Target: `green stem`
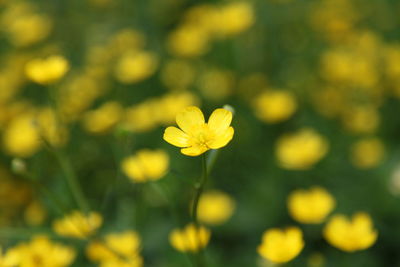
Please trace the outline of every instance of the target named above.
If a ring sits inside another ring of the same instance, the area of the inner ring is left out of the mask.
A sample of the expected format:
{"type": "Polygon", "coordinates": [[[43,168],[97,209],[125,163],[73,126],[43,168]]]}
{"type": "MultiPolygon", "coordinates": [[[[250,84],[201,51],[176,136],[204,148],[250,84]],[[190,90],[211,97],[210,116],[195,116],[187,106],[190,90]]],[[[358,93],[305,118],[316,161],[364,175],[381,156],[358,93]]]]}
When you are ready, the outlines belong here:
{"type": "Polygon", "coordinates": [[[79,208],[86,214],[90,211],[89,206],[84,196],[84,195],[74,171],[71,165],[71,164],[67,158],[59,152],[58,151],[54,151],[57,159],[64,173],[64,176],[72,194],[79,208]]]}
{"type": "Polygon", "coordinates": [[[202,175],[200,179],[200,181],[195,184],[195,193],[191,212],[193,224],[198,225],[198,220],[197,216],[198,210],[198,206],[201,195],[203,193],[204,187],[206,183],[208,178],[207,163],[205,154],[203,154],[202,157],[202,175]]]}

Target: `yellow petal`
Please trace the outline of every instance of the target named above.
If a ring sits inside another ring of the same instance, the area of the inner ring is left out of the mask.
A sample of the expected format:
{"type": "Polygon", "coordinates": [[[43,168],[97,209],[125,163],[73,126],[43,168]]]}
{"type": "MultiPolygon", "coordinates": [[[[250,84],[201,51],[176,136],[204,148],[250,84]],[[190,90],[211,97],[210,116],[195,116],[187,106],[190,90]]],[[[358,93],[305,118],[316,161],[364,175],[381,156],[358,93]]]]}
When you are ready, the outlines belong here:
{"type": "Polygon", "coordinates": [[[181,149],[181,153],[188,156],[197,156],[203,153],[208,150],[206,147],[202,146],[194,146],[190,147],[181,149]]]}
{"type": "Polygon", "coordinates": [[[181,130],[175,127],[167,127],[165,131],[163,136],[164,140],[173,145],[179,147],[187,147],[189,146],[189,142],[188,135],[181,130]]]}
{"type": "Polygon", "coordinates": [[[225,109],[219,108],[221,109],[216,109],[211,115],[208,121],[208,124],[211,130],[215,132],[216,135],[219,135],[225,132],[228,128],[229,127],[232,120],[232,113],[229,111],[225,109]]]}
{"type": "Polygon", "coordinates": [[[194,106],[189,106],[191,107],[187,107],[177,114],[176,119],[176,121],[178,125],[184,132],[189,133],[193,127],[193,126],[200,125],[204,124],[205,122],[203,114],[200,109],[194,106]]]}
{"type": "Polygon", "coordinates": [[[229,127],[222,135],[216,136],[213,142],[209,143],[208,146],[212,149],[217,149],[226,146],[233,137],[234,133],[234,131],[233,127],[229,127]]]}

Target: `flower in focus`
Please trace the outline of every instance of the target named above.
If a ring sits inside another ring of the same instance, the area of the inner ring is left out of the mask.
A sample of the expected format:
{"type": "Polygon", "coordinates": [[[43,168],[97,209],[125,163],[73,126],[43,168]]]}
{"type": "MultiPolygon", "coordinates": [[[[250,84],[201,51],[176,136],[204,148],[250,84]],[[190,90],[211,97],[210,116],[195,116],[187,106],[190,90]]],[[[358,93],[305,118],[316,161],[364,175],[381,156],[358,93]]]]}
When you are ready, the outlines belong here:
{"type": "Polygon", "coordinates": [[[254,102],[254,107],[256,115],[259,119],[265,122],[270,123],[277,123],[289,119],[293,114],[296,110],[297,106],[296,101],[293,95],[289,91],[279,90],[269,90],[264,92],[257,96],[254,102]]]}
{"type": "Polygon", "coordinates": [[[235,203],[233,199],[227,194],[219,191],[213,190],[215,191],[210,191],[203,193],[199,201],[198,208],[198,218],[201,222],[212,225],[219,225],[223,223],[229,219],[232,215],[234,211],[235,207],[235,203]]]}
{"type": "Polygon", "coordinates": [[[192,106],[186,108],[176,115],[176,121],[181,130],[175,127],[168,127],[165,131],[163,136],[164,140],[171,144],[181,148],[182,153],[189,156],[197,156],[205,152],[210,149],[217,149],[226,146],[232,138],[235,130],[230,125],[232,118],[232,113],[224,108],[216,109],[211,115],[207,124],[205,121],[203,114],[199,108],[192,106]]]}
{"type": "Polygon", "coordinates": [[[385,151],[383,143],[377,138],[366,138],[358,141],[351,146],[351,161],[353,165],[361,169],[366,169],[375,167],[379,165],[384,157],[385,151]]]}
{"type": "Polygon", "coordinates": [[[91,212],[87,215],[86,215],[79,211],[75,211],[62,218],[63,219],[58,219],[53,222],[53,230],[58,234],[62,236],[68,237],[72,237],[81,239],[85,239],[89,237],[95,233],[98,228],[102,225],[103,220],[100,214],[96,212],[91,212]]]}
{"type": "Polygon", "coordinates": [[[172,246],[179,251],[184,252],[196,252],[206,247],[210,239],[211,233],[207,228],[200,226],[196,226],[193,224],[188,224],[185,228],[181,229],[176,229],[171,232],[169,236],[169,239],[172,246]]]}
{"type": "Polygon", "coordinates": [[[139,253],[141,246],[141,241],[137,233],[133,231],[125,231],[120,233],[114,233],[106,235],[103,241],[97,240],[91,242],[86,249],[86,254],[88,258],[92,261],[100,264],[100,266],[115,267],[138,267],[143,266],[143,260],[139,253]]]}
{"type": "Polygon", "coordinates": [[[7,266],[18,266],[41,267],[56,267],[70,266],[75,258],[75,251],[70,247],[51,242],[46,236],[36,236],[28,243],[23,243],[19,244],[12,248],[7,252],[7,257],[6,259],[10,265],[4,265],[7,266]]]}
{"type": "Polygon", "coordinates": [[[334,215],[328,222],[324,229],[324,236],[327,241],[333,246],[341,250],[348,252],[352,252],[366,249],[373,245],[376,240],[378,235],[377,231],[373,228],[372,221],[369,215],[365,213],[360,212],[353,215],[351,219],[344,215],[340,214],[334,215]]]}
{"type": "Polygon", "coordinates": [[[304,223],[309,223],[314,224],[321,223],[332,210],[335,205],[335,201],[333,197],[324,189],[316,186],[311,188],[308,190],[296,190],[289,195],[288,200],[288,206],[289,212],[292,217],[299,222],[304,223]]]}
{"type": "Polygon", "coordinates": [[[39,84],[46,85],[51,84],[56,82],[64,76],[69,69],[69,64],[67,60],[63,57],[58,55],[54,55],[44,59],[34,59],[28,62],[25,66],[25,73],[28,78],[34,82],[39,84]]]}
{"type": "Polygon", "coordinates": [[[304,128],[295,133],[291,134],[287,134],[279,138],[276,145],[276,155],[278,159],[280,166],[287,169],[298,170],[304,170],[309,169],[316,163],[324,157],[328,150],[328,143],[326,139],[312,129],[304,128]]]}
{"type": "Polygon", "coordinates": [[[112,129],[118,123],[122,116],[123,109],[119,103],[114,101],[111,101],[104,104],[97,109],[90,111],[86,113],[83,119],[83,125],[86,130],[91,133],[96,134],[101,134],[106,133],[112,129]]]}
{"type": "Polygon", "coordinates": [[[166,173],[168,169],[169,165],[169,158],[168,154],[164,151],[160,150],[154,150],[142,149],[135,154],[137,155],[129,156],[123,160],[121,166],[124,173],[133,181],[138,183],[157,180],[163,177],[166,173]]]}
{"type": "Polygon", "coordinates": [[[262,243],[258,247],[257,252],[263,257],[275,263],[284,263],[289,261],[296,257],[302,250],[304,246],[304,243],[302,233],[300,229],[296,227],[292,227],[282,230],[277,228],[273,228],[265,231],[262,237],[262,243]]]}

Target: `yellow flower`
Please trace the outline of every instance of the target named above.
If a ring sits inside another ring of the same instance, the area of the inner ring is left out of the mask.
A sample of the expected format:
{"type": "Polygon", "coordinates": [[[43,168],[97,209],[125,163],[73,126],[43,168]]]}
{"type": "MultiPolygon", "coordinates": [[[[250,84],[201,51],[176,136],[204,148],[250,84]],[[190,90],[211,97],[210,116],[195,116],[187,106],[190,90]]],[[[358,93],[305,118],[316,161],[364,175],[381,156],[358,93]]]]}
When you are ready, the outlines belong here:
{"type": "Polygon", "coordinates": [[[19,157],[27,157],[31,156],[39,150],[41,145],[40,135],[38,129],[38,128],[35,124],[35,119],[34,115],[30,113],[25,113],[27,114],[22,114],[16,117],[9,123],[4,131],[3,136],[3,143],[6,151],[11,155],[19,157]]]}
{"type": "Polygon", "coordinates": [[[46,38],[49,34],[51,30],[52,26],[52,22],[49,17],[45,15],[32,13],[22,14],[8,23],[5,29],[9,36],[10,40],[15,46],[19,47],[23,47],[32,45],[41,41],[46,38]]]}
{"type": "Polygon", "coordinates": [[[277,228],[273,228],[265,231],[262,237],[262,241],[261,245],[257,249],[258,253],[263,257],[275,263],[284,263],[289,261],[296,257],[302,250],[304,246],[304,243],[301,230],[296,227],[292,227],[282,230],[277,228]]]}
{"type": "Polygon", "coordinates": [[[219,191],[213,190],[215,191],[210,191],[203,193],[199,201],[198,208],[198,219],[202,222],[213,225],[218,225],[223,223],[229,219],[232,215],[234,211],[235,207],[235,203],[233,199],[227,194],[219,191]]]}
{"type": "Polygon", "coordinates": [[[172,54],[177,56],[186,57],[195,57],[203,55],[209,51],[209,45],[210,37],[207,31],[203,29],[196,25],[184,25],[170,33],[168,37],[167,44],[168,51],[172,54]]]}
{"type": "Polygon", "coordinates": [[[83,119],[83,125],[86,130],[91,133],[96,134],[101,134],[106,133],[112,129],[118,123],[122,116],[123,109],[119,103],[114,101],[111,101],[104,104],[97,109],[87,112],[83,119]]]}
{"type": "Polygon", "coordinates": [[[49,143],[54,146],[58,147],[63,145],[67,142],[68,138],[68,132],[66,127],[62,123],[57,116],[56,111],[50,108],[43,108],[38,112],[37,117],[37,124],[38,128],[41,138],[43,138],[49,143]]]}
{"type": "Polygon", "coordinates": [[[169,236],[169,239],[172,246],[179,251],[184,252],[196,252],[206,247],[210,239],[211,233],[207,228],[200,226],[196,226],[193,224],[188,224],[185,228],[181,229],[176,229],[171,232],[169,236]]]}
{"type": "Polygon", "coordinates": [[[23,243],[16,246],[10,249],[7,254],[8,260],[11,264],[8,266],[45,267],[51,267],[58,266],[56,267],[70,266],[75,258],[75,252],[72,248],[62,245],[56,243],[52,243],[46,236],[36,236],[28,243],[23,243]]]}
{"type": "Polygon", "coordinates": [[[349,219],[346,215],[338,214],[332,217],[327,224],[324,229],[324,236],[327,241],[333,246],[341,250],[348,252],[353,252],[359,250],[363,250],[368,248],[374,244],[376,240],[378,235],[377,231],[373,229],[372,221],[369,215],[365,213],[360,212],[353,215],[352,219],[349,219]]]}
{"type": "Polygon", "coordinates": [[[211,115],[207,124],[205,121],[203,114],[199,108],[192,106],[186,108],[176,115],[176,121],[181,130],[175,127],[168,127],[164,133],[164,140],[171,144],[181,148],[182,153],[189,156],[197,156],[205,152],[210,149],[217,149],[226,146],[232,138],[235,130],[230,125],[232,118],[232,113],[224,108],[216,109],[211,115]]]}
{"type": "Polygon", "coordinates": [[[335,205],[335,201],[333,197],[324,189],[320,187],[315,186],[307,190],[296,190],[289,195],[288,202],[288,206],[289,212],[292,217],[299,222],[304,223],[309,223],[314,224],[321,223],[332,210],[335,205]]]}
{"type": "Polygon", "coordinates": [[[143,258],[139,255],[141,243],[140,239],[137,233],[133,231],[125,231],[125,232],[109,234],[105,236],[104,241],[97,240],[90,243],[86,249],[86,254],[91,261],[100,263],[101,266],[116,267],[122,266],[123,267],[138,267],[143,265],[143,258]]]}
{"type": "Polygon", "coordinates": [[[124,54],[117,63],[115,70],[115,78],[122,83],[130,84],[139,82],[144,80],[150,77],[155,71],[157,67],[158,63],[157,57],[153,53],[144,51],[136,52],[129,51],[124,54]]]}
{"type": "Polygon", "coordinates": [[[363,169],[371,168],[375,167],[380,164],[384,156],[385,152],[383,144],[378,138],[367,138],[360,140],[355,143],[351,147],[351,162],[357,167],[363,169]]]}
{"type": "Polygon", "coordinates": [[[163,177],[166,173],[168,169],[169,163],[169,157],[167,153],[161,150],[156,150],[152,151],[147,149],[143,149],[139,151],[134,156],[130,156],[124,159],[121,164],[123,172],[133,181],[138,183],[157,180],[163,177]]]}
{"type": "Polygon", "coordinates": [[[41,225],[44,221],[46,219],[47,213],[47,212],[41,203],[37,201],[33,201],[27,206],[24,212],[24,218],[28,225],[33,226],[41,225]]]}
{"type": "Polygon", "coordinates": [[[257,96],[254,102],[254,107],[256,115],[259,119],[265,122],[270,123],[275,123],[283,121],[289,119],[293,114],[296,110],[297,106],[296,101],[293,95],[289,91],[279,90],[269,90],[257,96]]]}
{"type": "Polygon", "coordinates": [[[94,234],[101,225],[103,220],[100,214],[96,212],[91,212],[87,215],[86,215],[79,211],[74,211],[63,218],[53,221],[53,230],[58,234],[62,236],[71,237],[82,239],[85,239],[94,234]]]}
{"type": "Polygon", "coordinates": [[[249,28],[253,25],[255,20],[254,15],[253,6],[248,2],[238,2],[240,1],[230,3],[220,9],[217,14],[215,24],[215,31],[220,35],[225,36],[229,36],[241,33],[249,28]]]}
{"type": "Polygon", "coordinates": [[[67,60],[63,57],[58,55],[54,55],[44,59],[34,59],[28,62],[25,66],[25,73],[28,78],[34,82],[39,84],[46,85],[51,84],[56,82],[64,76],[69,69],[69,64],[67,60]]]}
{"type": "Polygon", "coordinates": [[[300,170],[310,169],[312,166],[324,157],[328,150],[328,144],[327,140],[312,129],[304,128],[293,134],[287,134],[281,137],[278,141],[276,145],[276,155],[278,159],[280,166],[287,169],[300,170]]]}

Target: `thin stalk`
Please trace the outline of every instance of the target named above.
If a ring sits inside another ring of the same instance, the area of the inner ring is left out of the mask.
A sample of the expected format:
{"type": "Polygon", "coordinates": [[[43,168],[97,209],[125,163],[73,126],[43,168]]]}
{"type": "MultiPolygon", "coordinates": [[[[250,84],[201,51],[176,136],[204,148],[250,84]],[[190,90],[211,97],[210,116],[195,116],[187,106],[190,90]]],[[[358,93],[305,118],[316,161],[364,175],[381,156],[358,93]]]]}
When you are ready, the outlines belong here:
{"type": "Polygon", "coordinates": [[[55,156],[61,167],[64,173],[64,176],[72,194],[79,208],[86,214],[90,211],[89,206],[81,188],[76,175],[68,159],[62,154],[58,151],[54,151],[55,156]]]}
{"type": "Polygon", "coordinates": [[[204,189],[204,187],[208,179],[207,163],[205,154],[203,154],[202,157],[202,174],[200,180],[200,181],[195,184],[195,193],[191,212],[193,224],[198,225],[198,217],[197,219],[198,207],[199,201],[204,189]]]}

